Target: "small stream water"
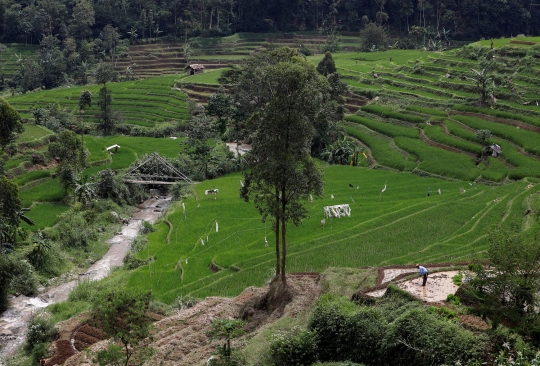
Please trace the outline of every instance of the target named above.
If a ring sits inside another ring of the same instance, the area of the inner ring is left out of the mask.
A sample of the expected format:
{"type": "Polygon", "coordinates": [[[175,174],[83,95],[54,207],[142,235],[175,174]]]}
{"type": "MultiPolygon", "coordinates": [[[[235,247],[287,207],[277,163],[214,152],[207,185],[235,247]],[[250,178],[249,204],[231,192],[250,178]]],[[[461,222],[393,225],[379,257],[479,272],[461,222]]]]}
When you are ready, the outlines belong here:
{"type": "Polygon", "coordinates": [[[142,203],[130,219],[128,224],[123,226],[121,231],[106,242],[110,244],[108,252],[99,260],[90,266],[85,273],[81,273],[73,279],[60,285],[48,288],[36,297],[19,296],[10,298],[9,308],[0,316],[0,357],[12,356],[24,342],[28,322],[36,311],[51,304],[67,300],[70,292],[80,281],[89,280],[100,280],[107,276],[114,267],[121,266],[123,259],[129,250],[131,242],[137,236],[143,221],[154,223],[162,214],[170,202],[170,197],[148,199],[142,203]]]}

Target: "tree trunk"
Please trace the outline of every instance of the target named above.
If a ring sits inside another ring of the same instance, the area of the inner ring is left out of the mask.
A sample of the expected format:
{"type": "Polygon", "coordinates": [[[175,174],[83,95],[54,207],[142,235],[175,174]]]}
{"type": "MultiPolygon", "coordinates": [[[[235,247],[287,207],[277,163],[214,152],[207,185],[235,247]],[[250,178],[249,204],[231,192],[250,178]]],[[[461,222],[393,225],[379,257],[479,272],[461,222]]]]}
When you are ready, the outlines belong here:
{"type": "Polygon", "coordinates": [[[281,266],[280,265],[280,242],[279,238],[280,232],[280,224],[279,220],[276,220],[275,227],[275,240],[276,260],[276,268],[275,279],[279,278],[281,266]]]}
{"type": "Polygon", "coordinates": [[[286,223],[285,219],[282,219],[282,226],[281,230],[282,238],[282,248],[281,269],[281,281],[285,287],[287,285],[286,280],[286,223]]]}

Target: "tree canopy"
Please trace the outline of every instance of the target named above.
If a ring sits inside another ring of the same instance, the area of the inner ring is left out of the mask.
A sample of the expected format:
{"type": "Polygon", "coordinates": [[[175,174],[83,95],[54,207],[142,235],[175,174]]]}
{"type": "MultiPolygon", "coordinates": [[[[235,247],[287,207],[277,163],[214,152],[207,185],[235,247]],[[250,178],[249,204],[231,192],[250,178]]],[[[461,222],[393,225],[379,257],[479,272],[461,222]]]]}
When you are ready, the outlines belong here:
{"type": "Polygon", "coordinates": [[[17,133],[22,133],[24,129],[19,115],[17,111],[5,100],[2,98],[0,98],[0,146],[2,149],[8,144],[13,141],[17,133]]]}
{"type": "Polygon", "coordinates": [[[18,186],[4,176],[0,176],[0,249],[3,249],[5,243],[10,242],[11,244],[15,241],[18,227],[20,221],[21,203],[18,193],[18,186]]]}

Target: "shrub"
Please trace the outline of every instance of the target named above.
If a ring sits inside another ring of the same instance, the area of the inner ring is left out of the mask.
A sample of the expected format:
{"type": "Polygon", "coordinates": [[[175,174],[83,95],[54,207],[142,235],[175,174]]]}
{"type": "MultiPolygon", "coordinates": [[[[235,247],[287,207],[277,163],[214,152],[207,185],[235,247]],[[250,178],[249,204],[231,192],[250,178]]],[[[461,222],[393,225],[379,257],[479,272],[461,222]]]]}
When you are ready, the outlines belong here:
{"type": "Polygon", "coordinates": [[[317,344],[319,351],[319,359],[323,361],[350,360],[356,362],[377,363],[379,347],[383,338],[387,323],[382,314],[377,308],[363,307],[358,307],[345,298],[332,295],[323,295],[318,302],[310,320],[309,329],[317,333],[317,344]]]}
{"type": "Polygon", "coordinates": [[[37,165],[39,164],[42,165],[45,163],[45,160],[42,154],[38,153],[33,153],[31,158],[32,164],[37,165]]]}
{"type": "Polygon", "coordinates": [[[445,307],[441,307],[431,306],[428,308],[428,312],[439,317],[448,320],[453,320],[457,318],[456,313],[451,310],[445,307]]]}
{"type": "Polygon", "coordinates": [[[96,239],[96,232],[90,226],[83,213],[72,209],[70,209],[61,215],[61,219],[57,229],[61,234],[58,239],[63,246],[75,248],[87,248],[91,241],[96,239]]]}
{"type": "Polygon", "coordinates": [[[140,236],[135,237],[132,242],[130,246],[130,250],[135,253],[137,253],[141,251],[148,243],[148,237],[139,235],[140,236]]]}
{"type": "Polygon", "coordinates": [[[386,364],[405,365],[429,365],[454,364],[458,361],[465,362],[476,359],[482,355],[487,340],[481,336],[476,336],[472,333],[462,329],[456,324],[443,320],[438,319],[421,308],[415,308],[403,314],[389,326],[382,345],[382,353],[386,359],[386,364]]]}
{"type": "Polygon", "coordinates": [[[145,220],[146,221],[143,221],[142,225],[139,231],[140,234],[147,234],[151,233],[155,231],[155,229],[151,223],[145,220]]]}
{"type": "Polygon", "coordinates": [[[132,252],[128,252],[126,256],[123,259],[123,264],[125,268],[129,270],[133,270],[138,268],[148,263],[146,262],[148,261],[137,258],[136,254],[132,252]]]}
{"type": "Polygon", "coordinates": [[[12,291],[16,293],[20,293],[26,296],[30,296],[37,293],[38,282],[36,277],[35,277],[32,265],[25,260],[14,262],[14,264],[10,286],[12,291]]]}
{"type": "MultiPolygon", "coordinates": [[[[36,345],[44,343],[48,343],[53,337],[57,331],[50,319],[46,315],[46,313],[42,313],[33,317],[28,324],[27,329],[26,342],[25,347],[27,351],[32,351],[36,345]]],[[[45,355],[47,352],[45,350],[45,355]]]]}
{"type": "Polygon", "coordinates": [[[270,352],[272,361],[275,366],[308,366],[317,360],[317,354],[316,333],[309,330],[302,330],[298,328],[294,328],[290,333],[283,333],[279,332],[274,334],[270,344],[270,352]]]}
{"type": "Polygon", "coordinates": [[[457,296],[452,294],[448,294],[446,301],[454,305],[460,305],[460,298],[457,296]]]}
{"type": "Polygon", "coordinates": [[[42,356],[46,357],[48,354],[48,343],[39,343],[33,347],[31,354],[32,364],[33,365],[39,364],[39,360],[42,356]]]}
{"type": "Polygon", "coordinates": [[[303,45],[299,48],[299,52],[306,56],[312,56],[314,52],[313,51],[310,47],[303,45]]]}

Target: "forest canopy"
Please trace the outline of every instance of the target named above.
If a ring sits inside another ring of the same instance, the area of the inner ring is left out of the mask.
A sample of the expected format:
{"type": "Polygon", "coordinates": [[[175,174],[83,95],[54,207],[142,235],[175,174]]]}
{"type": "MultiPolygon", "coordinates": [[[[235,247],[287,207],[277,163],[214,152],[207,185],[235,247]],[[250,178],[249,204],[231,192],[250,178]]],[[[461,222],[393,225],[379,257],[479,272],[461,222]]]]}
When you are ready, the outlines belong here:
{"type": "Polygon", "coordinates": [[[523,34],[538,34],[540,30],[540,2],[533,0],[216,0],[103,0],[99,1],[81,0],[0,0],[0,33],[3,42],[26,42],[36,44],[45,36],[53,35],[63,42],[70,37],[78,41],[97,38],[105,32],[112,32],[104,28],[109,25],[116,29],[120,38],[133,40],[166,36],[173,37],[215,36],[228,35],[237,32],[262,32],[316,30],[359,31],[370,21],[386,26],[391,33],[407,34],[413,25],[436,31],[450,31],[453,39],[465,39],[490,38],[523,34]]]}

